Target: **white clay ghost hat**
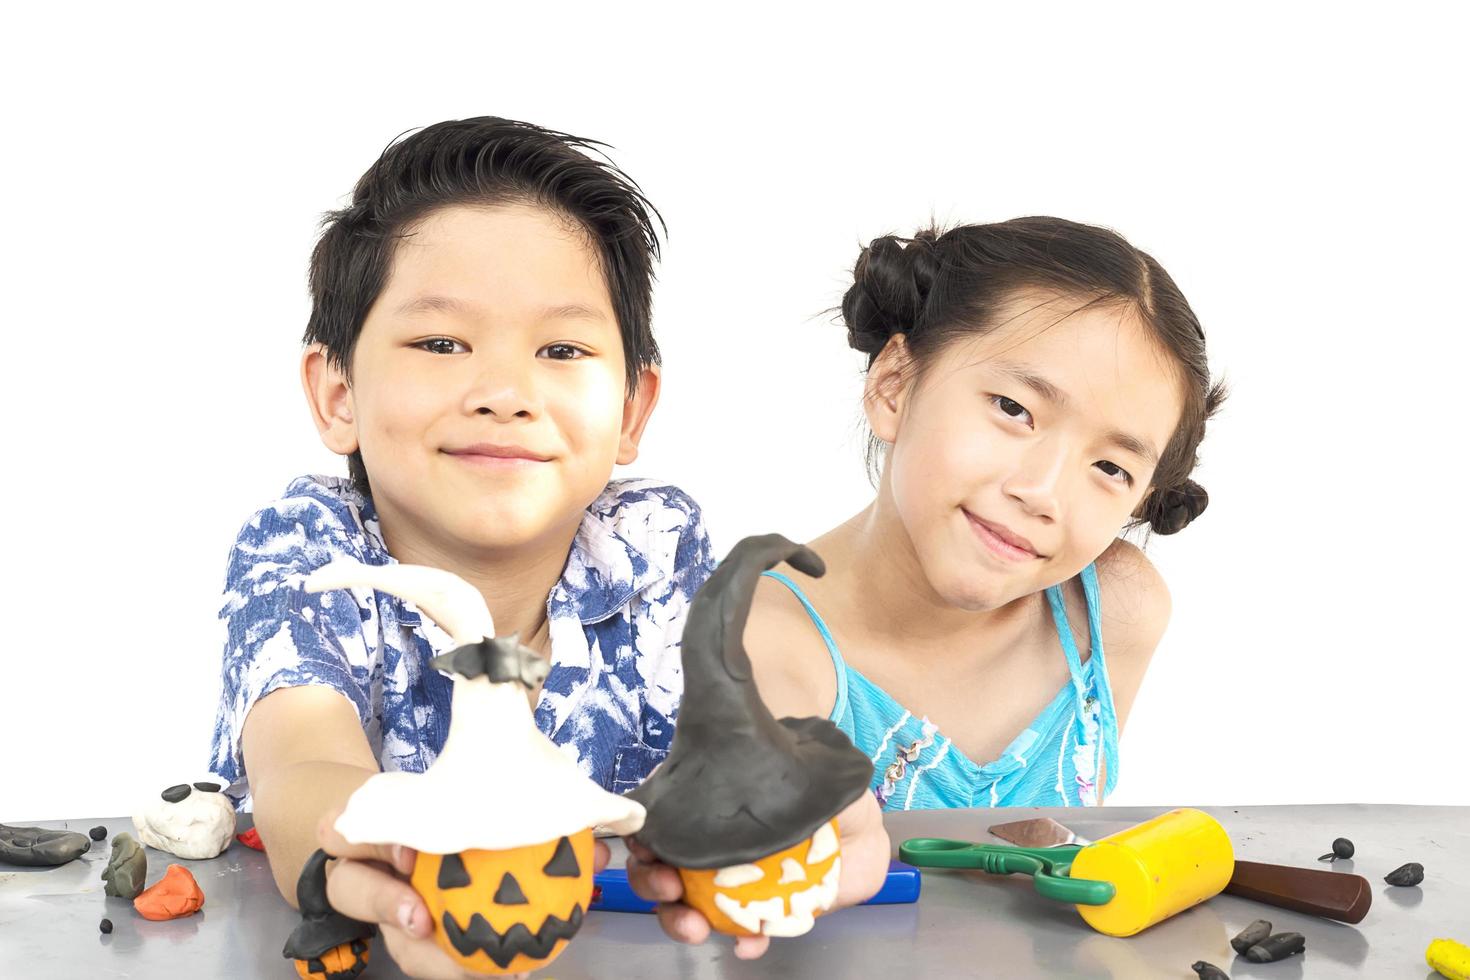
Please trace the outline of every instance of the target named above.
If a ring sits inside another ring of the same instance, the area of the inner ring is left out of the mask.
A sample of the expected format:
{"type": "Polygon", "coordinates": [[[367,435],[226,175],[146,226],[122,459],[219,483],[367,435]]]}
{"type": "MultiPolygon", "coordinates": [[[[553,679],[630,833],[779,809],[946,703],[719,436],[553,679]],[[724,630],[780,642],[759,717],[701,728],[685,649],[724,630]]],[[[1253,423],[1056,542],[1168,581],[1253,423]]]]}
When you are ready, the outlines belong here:
{"type": "Polygon", "coordinates": [[[376,589],[410,601],[449,635],[455,647],[431,662],[453,677],[450,727],[443,750],[425,773],[385,772],[374,775],[353,793],[334,827],[349,843],[401,844],[426,853],[451,854],[473,849],[502,850],[542,843],[598,826],[621,836],[637,832],[646,816],[641,804],[603,789],[591,780],[537,726],[525,691],[546,676],[547,662],[512,638],[494,638],[493,620],[481,594],[465,580],[445,570],[407,564],[371,565],[338,559],[310,574],[304,584],[308,592],[338,589],[376,589]]]}

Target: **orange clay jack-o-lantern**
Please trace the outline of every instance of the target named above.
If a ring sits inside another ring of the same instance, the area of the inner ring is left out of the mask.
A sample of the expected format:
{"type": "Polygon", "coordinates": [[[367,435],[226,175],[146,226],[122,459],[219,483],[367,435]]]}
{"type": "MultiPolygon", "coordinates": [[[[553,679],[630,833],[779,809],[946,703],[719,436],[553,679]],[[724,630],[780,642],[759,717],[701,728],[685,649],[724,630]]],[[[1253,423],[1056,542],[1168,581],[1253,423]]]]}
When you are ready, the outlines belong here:
{"type": "Polygon", "coordinates": [[[795,936],[810,931],[815,917],[830,909],[835,901],[840,870],[837,823],[834,819],[823,826],[808,840],[750,864],[703,870],[679,869],[685,892],[684,901],[703,913],[716,931],[732,935],[795,936]]]}
{"type": "Polygon", "coordinates": [[[589,829],[547,842],[505,850],[469,850],[452,855],[418,854],[411,880],[428,907],[438,943],[459,965],[479,973],[496,974],[535,970],[556,958],[581,925],[592,896],[593,835],[589,829]]]}
{"type": "Polygon", "coordinates": [[[409,601],[448,634],[455,646],[428,663],[453,678],[450,724],[443,748],[425,772],[390,771],[372,775],[353,793],[333,827],[350,844],[398,844],[417,851],[411,884],[427,905],[438,945],[462,968],[489,975],[534,970],[557,957],[581,926],[593,893],[593,826],[628,835],[642,827],[644,807],[594,783],[536,725],[528,695],[547,676],[548,660],[511,637],[497,638],[485,598],[475,586],[444,570],[403,564],[370,566],[340,559],[312,573],[304,584],[308,591],[369,588],[389,592],[409,601]]]}
{"type": "Polygon", "coordinates": [[[370,958],[370,946],[368,940],[358,939],[332,948],[319,956],[304,960],[293,960],[297,971],[302,980],[352,980],[360,975],[366,967],[370,958]]]}

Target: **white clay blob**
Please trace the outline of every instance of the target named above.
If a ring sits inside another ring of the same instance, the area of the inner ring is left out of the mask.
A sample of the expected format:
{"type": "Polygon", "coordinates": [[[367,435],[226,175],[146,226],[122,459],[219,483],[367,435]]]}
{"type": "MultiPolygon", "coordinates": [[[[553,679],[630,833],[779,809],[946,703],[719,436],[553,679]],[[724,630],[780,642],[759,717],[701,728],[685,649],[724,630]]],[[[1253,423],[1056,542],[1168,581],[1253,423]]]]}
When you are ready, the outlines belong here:
{"type": "MultiPolygon", "coordinates": [[[[353,793],[334,827],[349,843],[401,844],[426,853],[450,854],[472,849],[500,850],[535,844],[600,825],[621,836],[642,828],[645,812],[642,804],[606,791],[592,781],[536,727],[525,688],[516,682],[493,684],[485,676],[469,679],[453,674],[450,729],[443,750],[426,773],[391,772],[374,775],[353,793]]],[[[494,636],[492,619],[479,592],[453,574],[439,569],[406,565],[368,566],[339,560],[306,578],[308,591],[354,587],[376,588],[409,600],[447,632],[456,647],[494,636]]]]}
{"type": "Polygon", "coordinates": [[[186,859],[207,859],[216,857],[228,847],[235,833],[236,819],[234,809],[223,793],[193,790],[182,801],[171,803],[156,795],[133,819],[137,838],[141,843],[186,859]]]}

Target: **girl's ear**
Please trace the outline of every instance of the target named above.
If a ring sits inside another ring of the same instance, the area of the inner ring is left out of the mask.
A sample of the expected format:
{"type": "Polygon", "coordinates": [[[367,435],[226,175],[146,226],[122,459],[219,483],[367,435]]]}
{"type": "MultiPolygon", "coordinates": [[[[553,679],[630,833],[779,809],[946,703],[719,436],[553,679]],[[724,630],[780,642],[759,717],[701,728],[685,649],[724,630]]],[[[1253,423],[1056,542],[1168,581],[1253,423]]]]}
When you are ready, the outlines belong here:
{"type": "Polygon", "coordinates": [[[904,334],[894,334],[888,341],[867,372],[863,398],[864,411],[873,434],[881,441],[890,445],[896,441],[907,389],[911,361],[904,334]]]}
{"type": "Polygon", "coordinates": [[[620,443],[615,463],[626,466],[636,460],[641,437],[658,399],[660,387],[660,369],[658,365],[650,365],[642,369],[636,391],[625,401],[620,437],[620,443]]]}
{"type": "Polygon", "coordinates": [[[335,454],[346,456],[359,449],[356,432],[351,390],[341,366],[334,361],[320,345],[313,345],[304,350],[301,367],[301,378],[305,394],[315,423],[324,445],[335,454]]]}

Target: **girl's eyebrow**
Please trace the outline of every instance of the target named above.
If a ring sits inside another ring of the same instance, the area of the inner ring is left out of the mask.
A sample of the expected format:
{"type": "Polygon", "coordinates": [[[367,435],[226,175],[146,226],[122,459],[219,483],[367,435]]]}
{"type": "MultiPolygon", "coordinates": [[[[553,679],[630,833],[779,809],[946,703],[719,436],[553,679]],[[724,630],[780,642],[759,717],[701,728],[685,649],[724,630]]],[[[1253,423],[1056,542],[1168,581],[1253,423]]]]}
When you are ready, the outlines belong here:
{"type": "Polygon", "coordinates": [[[1059,408],[1066,408],[1069,404],[1069,398],[1064,392],[1051,382],[1024,365],[1003,360],[991,361],[991,366],[1005,375],[1030,388],[1059,408]]]}
{"type": "MultiPolygon", "coordinates": [[[[1069,399],[1066,393],[1026,365],[1004,360],[990,361],[990,366],[1007,376],[1031,389],[1060,409],[1069,407],[1069,399]]],[[[1159,452],[1147,441],[1121,430],[1113,430],[1105,436],[1107,442],[1144,460],[1151,465],[1158,466],[1159,452]]]]}
{"type": "Polygon", "coordinates": [[[1159,461],[1158,452],[1147,442],[1120,430],[1115,430],[1107,434],[1107,442],[1141,458],[1151,465],[1156,467],[1159,461]]]}

